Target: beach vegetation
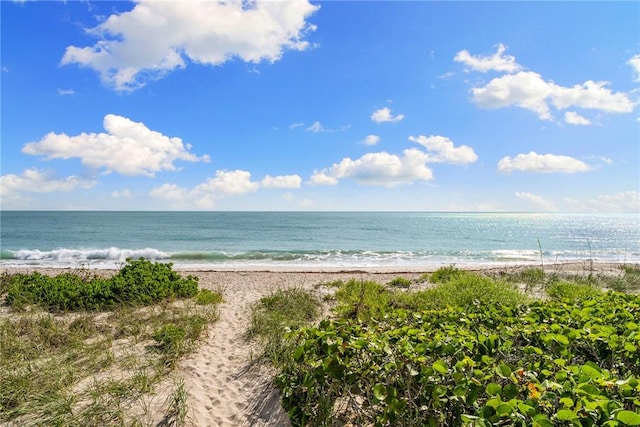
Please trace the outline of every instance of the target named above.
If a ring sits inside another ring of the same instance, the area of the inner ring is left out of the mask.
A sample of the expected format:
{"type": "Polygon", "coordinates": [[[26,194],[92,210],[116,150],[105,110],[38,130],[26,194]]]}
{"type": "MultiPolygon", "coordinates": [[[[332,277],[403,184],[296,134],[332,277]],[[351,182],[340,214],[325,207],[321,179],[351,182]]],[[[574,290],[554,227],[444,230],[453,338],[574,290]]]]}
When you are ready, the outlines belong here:
{"type": "Polygon", "coordinates": [[[512,281],[446,267],[429,278],[433,286],[417,291],[355,279],[330,285],[335,290],[333,316],[285,334],[280,350],[289,352],[289,357],[281,357],[275,382],[282,392],[283,405],[289,413],[294,426],[351,425],[455,426],[540,425],[623,426],[640,424],[640,295],[601,291],[605,284],[593,285],[593,276],[587,283],[556,278],[552,281],[535,271],[525,273],[519,280],[544,281],[547,301],[536,300],[522,293],[512,281]]]}
{"type": "Polygon", "coordinates": [[[262,299],[252,307],[250,325],[247,334],[248,338],[257,340],[262,344],[264,357],[277,365],[285,363],[290,357],[289,343],[284,339],[286,334],[292,331],[308,325],[320,315],[320,304],[318,298],[308,291],[300,288],[278,289],[262,299]]]}
{"type": "Polygon", "coordinates": [[[409,289],[411,286],[412,282],[411,280],[401,276],[399,276],[392,279],[392,280],[388,282],[388,286],[398,288],[409,289]]]}
{"type": "MultiPolygon", "coordinates": [[[[110,279],[106,275],[65,273],[54,277],[34,273],[29,275],[3,275],[0,297],[8,307],[0,316],[0,424],[32,426],[48,425],[71,426],[100,425],[156,425],[158,414],[150,405],[161,383],[176,374],[174,368],[179,358],[196,348],[197,343],[206,332],[206,326],[218,319],[217,302],[221,300],[221,295],[207,296],[208,304],[199,304],[195,297],[198,293],[197,278],[183,278],[167,264],[155,264],[140,260],[130,261],[110,279]],[[140,298],[144,288],[153,294],[153,298],[140,298]],[[126,292],[121,288],[127,283],[132,289],[126,292]],[[85,297],[91,301],[73,301],[85,297]]],[[[173,391],[161,409],[172,425],[180,425],[186,414],[184,383],[178,377],[173,391]]]]}
{"type": "Polygon", "coordinates": [[[137,260],[127,259],[126,263],[114,276],[107,278],[96,276],[88,278],[67,271],[56,276],[49,276],[36,272],[29,274],[17,274],[2,278],[6,292],[5,303],[17,309],[32,305],[54,312],[63,312],[83,310],[100,311],[124,305],[141,306],[161,301],[165,299],[193,297],[198,291],[198,279],[194,276],[183,277],[172,269],[172,263],[155,263],[141,258],[137,260]]]}

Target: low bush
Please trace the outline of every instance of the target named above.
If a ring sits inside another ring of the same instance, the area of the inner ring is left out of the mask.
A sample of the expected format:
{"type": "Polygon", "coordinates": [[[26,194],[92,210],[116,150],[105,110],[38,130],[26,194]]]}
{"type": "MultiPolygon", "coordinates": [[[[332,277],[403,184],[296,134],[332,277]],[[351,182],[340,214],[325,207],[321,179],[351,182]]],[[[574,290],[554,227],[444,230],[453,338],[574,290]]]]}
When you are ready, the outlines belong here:
{"type": "Polygon", "coordinates": [[[388,311],[383,317],[365,322],[357,318],[343,318],[321,322],[319,326],[301,330],[291,338],[297,346],[293,354],[293,362],[283,366],[275,381],[282,392],[284,404],[295,426],[348,424],[353,425],[451,426],[530,425],[548,426],[561,425],[638,425],[640,421],[640,350],[640,296],[606,293],[569,304],[562,301],[536,302],[509,307],[498,302],[473,304],[419,312],[402,310],[388,311]]]}
{"type": "Polygon", "coordinates": [[[18,310],[28,305],[37,305],[48,311],[66,312],[70,311],[87,310],[97,311],[112,309],[118,306],[139,306],[151,304],[165,299],[191,297],[198,293],[198,278],[193,276],[183,277],[172,269],[172,263],[153,263],[142,258],[138,260],[127,259],[127,263],[112,278],[91,277],[87,278],[71,273],[64,273],[51,277],[37,273],[2,276],[3,286],[6,290],[5,302],[18,310]]]}

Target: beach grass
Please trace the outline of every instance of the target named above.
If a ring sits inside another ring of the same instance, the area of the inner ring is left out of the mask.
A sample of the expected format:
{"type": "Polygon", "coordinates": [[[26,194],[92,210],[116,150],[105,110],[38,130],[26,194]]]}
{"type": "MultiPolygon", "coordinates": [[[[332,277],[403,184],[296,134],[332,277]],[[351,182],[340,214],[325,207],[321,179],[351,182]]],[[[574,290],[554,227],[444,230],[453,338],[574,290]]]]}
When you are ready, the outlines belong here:
{"type": "Polygon", "coordinates": [[[196,277],[185,278],[172,271],[169,264],[160,265],[140,260],[128,262],[119,273],[110,278],[77,275],[66,273],[52,277],[34,273],[27,275],[3,275],[2,280],[2,298],[5,308],[0,319],[0,422],[10,425],[32,426],[142,425],[159,410],[164,412],[171,425],[182,425],[186,408],[184,383],[176,379],[171,399],[152,409],[151,403],[160,384],[170,378],[180,357],[192,351],[210,323],[218,317],[217,305],[221,300],[220,294],[198,292],[196,277]],[[84,294],[85,301],[74,301],[84,294]]]}

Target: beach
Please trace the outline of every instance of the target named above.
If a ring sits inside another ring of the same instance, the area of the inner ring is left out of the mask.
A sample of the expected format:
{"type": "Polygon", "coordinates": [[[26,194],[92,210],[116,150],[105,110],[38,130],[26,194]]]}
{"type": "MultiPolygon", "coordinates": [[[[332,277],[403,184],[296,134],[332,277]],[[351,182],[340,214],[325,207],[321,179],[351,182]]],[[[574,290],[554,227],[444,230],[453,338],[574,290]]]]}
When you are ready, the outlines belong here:
{"type": "MultiPolygon", "coordinates": [[[[277,290],[289,288],[302,288],[318,294],[319,300],[330,290],[316,285],[334,281],[354,279],[375,281],[385,283],[399,276],[409,279],[419,279],[427,270],[396,271],[382,269],[333,270],[300,271],[281,270],[277,271],[180,271],[182,275],[191,274],[198,277],[200,287],[221,292],[224,300],[219,309],[219,319],[211,325],[195,351],[182,359],[172,377],[182,377],[187,391],[187,425],[199,426],[289,426],[288,415],[281,409],[279,392],[272,386],[273,370],[259,359],[260,349],[257,344],[248,340],[246,335],[250,320],[252,306],[263,297],[277,290]]],[[[586,276],[590,273],[607,275],[620,273],[619,264],[580,262],[574,263],[544,265],[545,271],[551,273],[586,276]]],[[[46,274],[55,274],[69,270],[40,268],[36,270],[46,274]]],[[[30,269],[3,268],[2,272],[12,273],[34,271],[30,269]]],[[[154,405],[166,401],[160,395],[153,398],[154,405]]],[[[157,387],[157,393],[161,394],[170,387],[157,387]]],[[[494,272],[506,270],[507,266],[492,268],[494,272]]],[[[99,270],[100,274],[110,275],[115,271],[99,270]]],[[[151,419],[149,425],[156,425],[162,419],[151,419]]],[[[4,306],[1,315],[11,315],[4,306]]]]}

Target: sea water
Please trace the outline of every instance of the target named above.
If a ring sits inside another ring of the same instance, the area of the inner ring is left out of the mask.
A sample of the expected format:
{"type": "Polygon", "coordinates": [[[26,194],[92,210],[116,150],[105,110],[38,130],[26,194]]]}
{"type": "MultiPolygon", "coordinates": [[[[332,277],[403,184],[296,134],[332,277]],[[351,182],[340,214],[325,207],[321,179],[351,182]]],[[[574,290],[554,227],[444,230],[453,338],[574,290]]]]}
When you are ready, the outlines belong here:
{"type": "Polygon", "coordinates": [[[597,261],[621,263],[640,263],[640,214],[442,213],[398,212],[83,212],[1,211],[0,216],[0,262],[3,267],[21,266],[118,268],[128,257],[171,262],[179,269],[258,269],[281,268],[285,269],[360,268],[436,268],[443,265],[473,266],[581,261],[597,261]]]}

